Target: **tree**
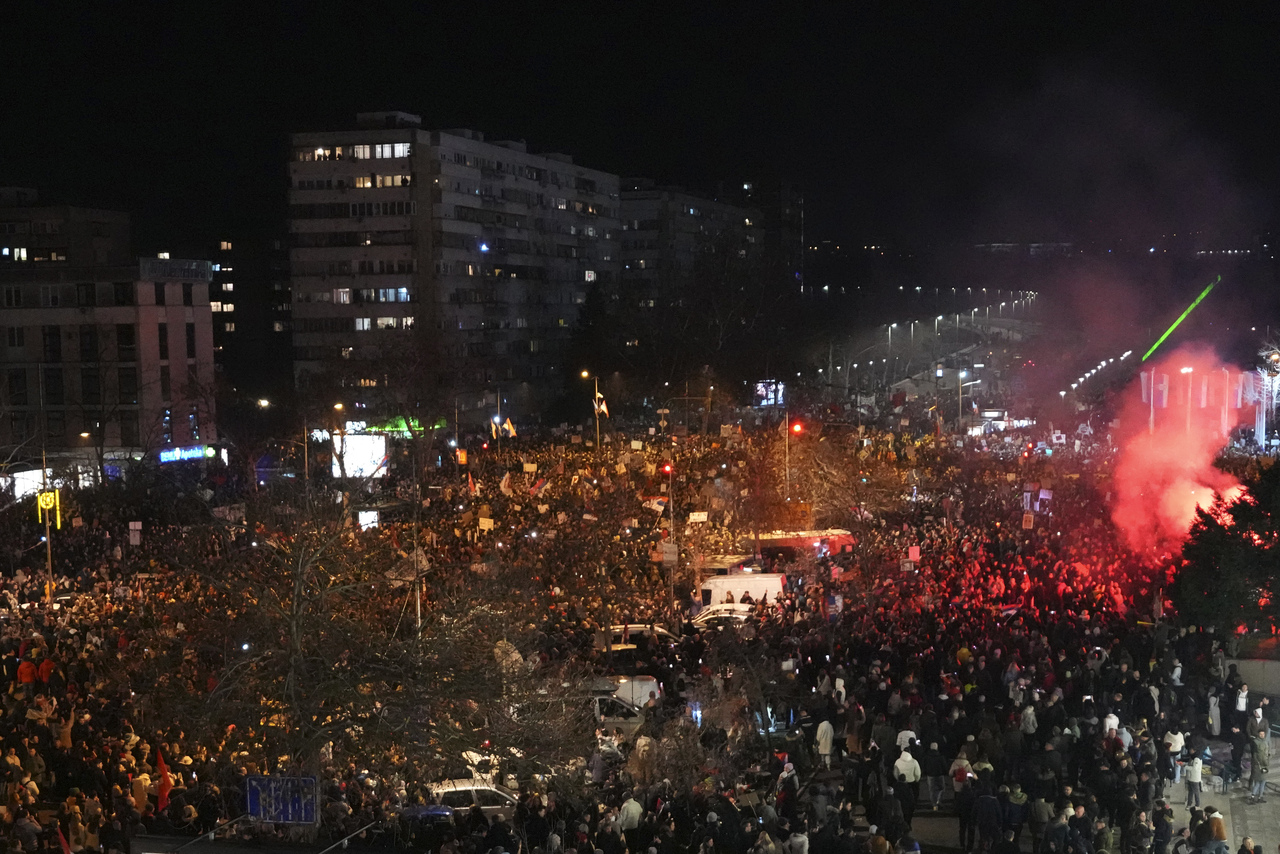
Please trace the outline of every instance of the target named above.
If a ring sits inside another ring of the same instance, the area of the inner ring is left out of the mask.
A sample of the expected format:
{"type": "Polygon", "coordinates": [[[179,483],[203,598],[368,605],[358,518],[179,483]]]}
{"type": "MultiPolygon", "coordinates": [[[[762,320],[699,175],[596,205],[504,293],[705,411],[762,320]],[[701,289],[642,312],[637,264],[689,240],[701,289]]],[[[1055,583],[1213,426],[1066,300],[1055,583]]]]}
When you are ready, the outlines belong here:
{"type": "Polygon", "coordinates": [[[249,543],[228,538],[217,561],[191,555],[207,591],[191,620],[204,649],[217,651],[208,696],[176,697],[167,712],[228,733],[278,760],[285,771],[315,773],[326,761],[409,766],[414,777],[426,780],[457,768],[464,752],[496,753],[504,763],[536,758],[544,770],[582,754],[591,729],[577,674],[538,663],[528,576],[489,565],[485,575],[462,566],[421,569],[388,538],[353,526],[351,513],[326,504],[275,530],[258,530],[249,543]]]}
{"type": "Polygon", "coordinates": [[[1242,625],[1252,629],[1274,626],[1280,615],[1280,525],[1280,467],[1273,465],[1262,470],[1242,495],[1230,502],[1217,501],[1209,511],[1199,509],[1182,552],[1182,564],[1174,585],[1174,600],[1180,614],[1188,621],[1232,630],[1242,625]]]}

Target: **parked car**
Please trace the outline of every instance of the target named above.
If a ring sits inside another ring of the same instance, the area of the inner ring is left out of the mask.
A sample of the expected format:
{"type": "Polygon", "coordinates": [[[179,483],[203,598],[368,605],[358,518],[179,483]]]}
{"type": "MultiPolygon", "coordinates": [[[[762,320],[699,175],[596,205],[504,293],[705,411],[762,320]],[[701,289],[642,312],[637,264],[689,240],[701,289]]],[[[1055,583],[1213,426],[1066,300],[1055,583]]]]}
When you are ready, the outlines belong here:
{"type": "Polygon", "coordinates": [[[511,820],[515,813],[518,799],[514,792],[502,786],[487,782],[482,779],[453,779],[430,784],[430,790],[439,798],[441,803],[452,808],[456,813],[464,814],[477,804],[488,819],[497,816],[504,820],[511,820]]]}
{"type": "Polygon", "coordinates": [[[750,618],[755,613],[755,606],[748,604],[738,604],[722,603],[708,606],[702,609],[691,621],[694,626],[699,629],[714,628],[718,629],[727,626],[736,626],[750,618]]]}
{"type": "Polygon", "coordinates": [[[661,643],[673,643],[678,640],[672,633],[660,626],[653,626],[645,624],[610,625],[607,634],[602,633],[597,635],[596,644],[597,648],[602,649],[608,648],[614,651],[630,650],[635,648],[635,639],[641,637],[653,637],[661,643]]]}
{"type": "Polygon", "coordinates": [[[591,698],[593,716],[597,725],[611,733],[616,730],[621,731],[624,736],[631,737],[643,722],[643,712],[638,708],[617,697],[610,695],[598,695],[591,698]]]}

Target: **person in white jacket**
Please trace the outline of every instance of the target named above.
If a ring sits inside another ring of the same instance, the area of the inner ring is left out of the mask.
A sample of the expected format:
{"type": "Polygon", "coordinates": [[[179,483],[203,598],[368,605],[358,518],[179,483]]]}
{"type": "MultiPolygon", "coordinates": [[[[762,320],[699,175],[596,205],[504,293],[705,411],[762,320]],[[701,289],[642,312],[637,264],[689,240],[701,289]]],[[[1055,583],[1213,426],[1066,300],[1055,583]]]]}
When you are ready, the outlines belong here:
{"type": "Polygon", "coordinates": [[[909,784],[917,784],[921,778],[921,767],[918,761],[913,757],[909,751],[904,750],[894,764],[894,771],[895,779],[902,777],[909,784]]]}
{"type": "Polygon", "coordinates": [[[818,725],[815,735],[815,742],[820,759],[824,767],[829,769],[832,764],[832,758],[834,746],[834,729],[830,720],[824,720],[818,725]]]}
{"type": "Polygon", "coordinates": [[[1203,770],[1201,757],[1197,755],[1184,765],[1184,776],[1187,793],[1186,805],[1189,810],[1193,806],[1198,808],[1201,804],[1200,797],[1202,789],[1203,770]]]}

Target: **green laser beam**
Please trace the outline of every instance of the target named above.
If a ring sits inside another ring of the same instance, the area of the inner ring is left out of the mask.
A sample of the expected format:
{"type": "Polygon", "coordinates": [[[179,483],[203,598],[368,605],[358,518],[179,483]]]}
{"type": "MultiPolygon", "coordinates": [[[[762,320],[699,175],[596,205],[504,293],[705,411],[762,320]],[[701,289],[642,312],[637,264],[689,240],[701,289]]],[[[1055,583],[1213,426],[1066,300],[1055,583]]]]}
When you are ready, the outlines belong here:
{"type": "Polygon", "coordinates": [[[1211,282],[1163,334],[1159,338],[1143,356],[1141,361],[1145,362],[1152,354],[1201,302],[1221,280],[1220,274],[1211,282]]]}

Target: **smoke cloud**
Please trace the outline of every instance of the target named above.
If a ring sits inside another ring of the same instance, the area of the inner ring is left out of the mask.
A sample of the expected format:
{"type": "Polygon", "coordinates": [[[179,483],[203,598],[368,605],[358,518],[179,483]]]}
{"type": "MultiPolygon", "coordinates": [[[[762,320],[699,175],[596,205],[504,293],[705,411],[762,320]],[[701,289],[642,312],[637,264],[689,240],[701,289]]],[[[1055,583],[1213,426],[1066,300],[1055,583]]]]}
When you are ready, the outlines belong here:
{"type": "Polygon", "coordinates": [[[1253,410],[1234,408],[1234,387],[1241,369],[1223,363],[1210,348],[1190,344],[1147,363],[1143,369],[1155,374],[1154,430],[1151,404],[1143,400],[1142,380],[1139,375],[1125,391],[1119,418],[1117,463],[1114,470],[1113,523],[1134,551],[1170,551],[1178,548],[1186,538],[1199,506],[1208,509],[1219,494],[1229,501],[1243,490],[1238,480],[1213,466],[1214,457],[1227,441],[1222,428],[1234,429],[1253,410]],[[1167,406],[1159,406],[1167,379],[1167,406]]]}

